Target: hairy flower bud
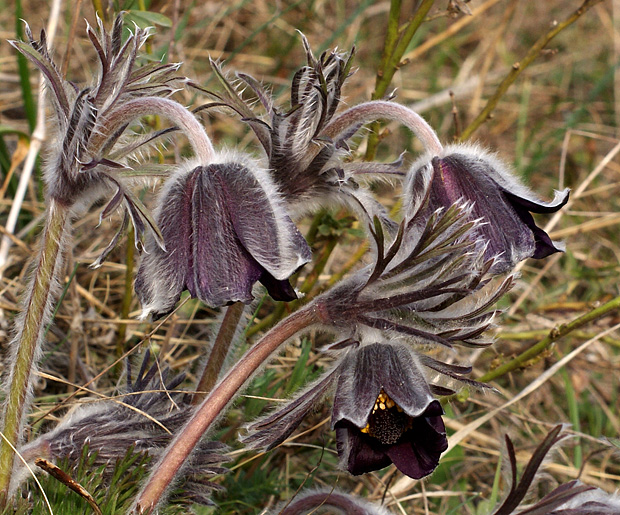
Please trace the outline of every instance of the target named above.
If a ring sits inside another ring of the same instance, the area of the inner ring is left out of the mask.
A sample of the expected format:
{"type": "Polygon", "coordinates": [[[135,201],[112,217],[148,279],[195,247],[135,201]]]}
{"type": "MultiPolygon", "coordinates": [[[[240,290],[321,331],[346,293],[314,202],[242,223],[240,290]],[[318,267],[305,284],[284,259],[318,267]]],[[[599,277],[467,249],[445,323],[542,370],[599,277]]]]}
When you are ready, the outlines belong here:
{"type": "MultiPolygon", "coordinates": [[[[85,445],[95,456],[92,462],[94,468],[101,466],[107,481],[111,479],[115,463],[124,457],[130,449],[137,453],[146,453],[151,459],[151,463],[155,463],[167,446],[191,415],[193,408],[188,394],[176,389],[184,379],[183,373],[169,379],[170,370],[155,362],[150,368],[148,351],[135,378],[131,381],[131,369],[128,364],[127,389],[117,399],[85,404],[70,411],[56,427],[23,447],[20,452],[28,462],[42,456],[55,462],[66,459],[71,467],[79,464],[85,445]]],[[[227,449],[223,443],[203,440],[192,455],[180,481],[184,483],[187,496],[197,502],[209,504],[209,492],[220,487],[208,479],[214,475],[227,472],[220,464],[230,460],[223,454],[227,449]]],[[[24,477],[27,470],[23,469],[19,475],[24,477]]]]}

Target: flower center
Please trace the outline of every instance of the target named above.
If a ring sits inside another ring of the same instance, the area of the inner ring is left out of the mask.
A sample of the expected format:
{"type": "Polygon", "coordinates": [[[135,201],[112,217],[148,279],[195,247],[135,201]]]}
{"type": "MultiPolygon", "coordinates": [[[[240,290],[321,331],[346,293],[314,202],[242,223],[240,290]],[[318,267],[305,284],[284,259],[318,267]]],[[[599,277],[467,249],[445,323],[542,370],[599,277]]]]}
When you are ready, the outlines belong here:
{"type": "Polygon", "coordinates": [[[406,431],[411,428],[411,418],[382,390],[378,396],[367,424],[361,431],[377,439],[383,444],[390,445],[395,444],[406,431]]]}

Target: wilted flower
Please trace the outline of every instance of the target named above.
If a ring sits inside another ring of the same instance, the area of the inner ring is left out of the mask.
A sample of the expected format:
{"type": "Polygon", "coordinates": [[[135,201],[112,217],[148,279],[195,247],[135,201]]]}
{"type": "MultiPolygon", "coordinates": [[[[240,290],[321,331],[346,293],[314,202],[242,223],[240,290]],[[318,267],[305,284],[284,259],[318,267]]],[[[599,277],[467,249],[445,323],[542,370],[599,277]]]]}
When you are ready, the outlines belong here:
{"type": "Polygon", "coordinates": [[[485,223],[477,228],[477,236],[486,243],[486,258],[498,256],[491,270],[495,273],[506,272],[519,262],[529,257],[540,259],[564,249],[562,245],[552,241],[547,233],[536,225],[531,213],[554,213],[568,202],[569,189],[556,193],[552,202],[543,202],[516,178],[506,165],[494,155],[476,146],[459,144],[448,146],[440,155],[426,154],[413,164],[405,189],[413,188],[417,175],[430,168],[434,171],[427,208],[430,213],[441,207],[447,208],[457,202],[472,202],[471,218],[481,220],[485,223]]]}
{"type": "Polygon", "coordinates": [[[143,315],[153,312],[159,314],[171,311],[184,289],[210,306],[219,306],[236,301],[251,302],[254,282],[261,281],[274,299],[287,301],[297,298],[287,279],[301,266],[311,259],[311,252],[304,239],[288,216],[278,193],[267,172],[242,155],[221,156],[221,161],[197,166],[191,165],[176,172],[167,182],[160,196],[156,221],[161,230],[166,250],[162,249],[153,238],[147,238],[145,252],[136,279],[135,288],[143,307],[143,315]]]}
{"type": "MultiPolygon", "coordinates": [[[[189,418],[193,409],[190,394],[175,389],[184,379],[184,373],[168,379],[170,370],[155,362],[150,368],[148,351],[132,384],[130,366],[127,371],[127,389],[117,399],[85,404],[69,412],[57,427],[24,446],[19,452],[29,461],[41,456],[55,462],[66,459],[71,467],[78,465],[85,446],[96,455],[92,461],[93,470],[104,465],[103,472],[109,481],[116,462],[124,457],[130,449],[137,453],[146,453],[154,464],[166,447],[189,418]]],[[[181,480],[184,484],[184,494],[196,502],[211,504],[208,497],[211,490],[221,487],[208,479],[214,475],[227,472],[219,465],[230,460],[223,454],[227,447],[222,443],[203,440],[192,455],[181,480]]],[[[21,462],[15,462],[21,467],[21,462]]]]}

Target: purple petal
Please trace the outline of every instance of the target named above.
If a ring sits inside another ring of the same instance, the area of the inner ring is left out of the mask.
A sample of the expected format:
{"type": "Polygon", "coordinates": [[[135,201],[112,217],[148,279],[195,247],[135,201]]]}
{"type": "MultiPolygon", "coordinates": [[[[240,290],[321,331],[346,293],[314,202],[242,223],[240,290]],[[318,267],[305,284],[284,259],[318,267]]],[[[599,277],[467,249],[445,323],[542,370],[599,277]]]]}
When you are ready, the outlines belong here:
{"type": "Polygon", "coordinates": [[[253,299],[251,292],[253,285],[259,278],[263,271],[261,267],[243,247],[236,234],[230,215],[231,201],[226,182],[213,166],[196,168],[193,172],[196,176],[191,202],[192,245],[191,250],[190,268],[187,280],[187,287],[191,294],[211,306],[220,306],[234,301],[249,302],[253,299]]]}
{"type": "Polygon", "coordinates": [[[528,226],[534,235],[535,243],[535,250],[533,256],[536,259],[541,259],[554,253],[563,251],[563,247],[553,242],[547,233],[537,226],[530,212],[541,213],[552,213],[557,211],[568,202],[569,193],[566,189],[564,196],[557,205],[549,206],[534,203],[526,199],[519,197],[508,192],[504,192],[504,194],[523,223],[528,226]]]}
{"type": "Polygon", "coordinates": [[[290,218],[267,172],[255,166],[247,166],[237,163],[226,163],[208,166],[208,171],[221,177],[221,186],[225,191],[222,199],[229,213],[234,230],[240,241],[251,256],[276,279],[281,280],[287,279],[301,266],[311,260],[311,250],[290,218]]]}
{"type": "Polygon", "coordinates": [[[169,182],[161,194],[159,201],[159,208],[156,217],[167,250],[163,250],[156,242],[152,234],[148,233],[145,243],[145,249],[135,282],[135,289],[142,305],[144,317],[150,313],[160,314],[170,312],[178,300],[184,288],[189,268],[191,249],[191,194],[195,180],[194,173],[188,172],[169,182]]]}
{"type": "Polygon", "coordinates": [[[343,421],[336,425],[336,434],[338,454],[345,469],[350,473],[354,475],[359,475],[381,469],[391,464],[391,458],[385,454],[385,446],[381,444],[377,440],[362,433],[357,428],[347,421],[343,421]]]}
{"type": "Polygon", "coordinates": [[[498,263],[502,270],[512,267],[517,262],[532,256],[535,250],[534,236],[530,228],[523,223],[512,206],[507,202],[498,185],[490,176],[477,169],[472,162],[459,154],[434,159],[435,178],[431,184],[431,191],[429,209],[433,211],[441,207],[447,207],[462,199],[474,202],[471,215],[473,219],[480,218],[487,223],[477,231],[488,245],[486,253],[487,259],[498,255],[503,257],[498,263]]]}
{"type": "Polygon", "coordinates": [[[414,360],[410,351],[403,346],[376,343],[369,345],[365,345],[348,353],[341,365],[341,372],[335,396],[332,417],[332,427],[341,420],[348,420],[360,429],[365,427],[376,400],[382,389],[410,417],[418,417],[435,403],[426,380],[414,360]]]}
{"type": "Polygon", "coordinates": [[[400,442],[390,447],[386,452],[396,467],[404,474],[415,479],[419,479],[432,473],[439,463],[441,453],[446,450],[448,445],[443,422],[440,416],[422,417],[413,420],[413,428],[403,435],[400,442]]]}
{"type": "Polygon", "coordinates": [[[272,298],[277,301],[289,302],[298,298],[296,292],[288,280],[278,280],[266,271],[263,271],[258,281],[267,289],[267,291],[272,298]]]}

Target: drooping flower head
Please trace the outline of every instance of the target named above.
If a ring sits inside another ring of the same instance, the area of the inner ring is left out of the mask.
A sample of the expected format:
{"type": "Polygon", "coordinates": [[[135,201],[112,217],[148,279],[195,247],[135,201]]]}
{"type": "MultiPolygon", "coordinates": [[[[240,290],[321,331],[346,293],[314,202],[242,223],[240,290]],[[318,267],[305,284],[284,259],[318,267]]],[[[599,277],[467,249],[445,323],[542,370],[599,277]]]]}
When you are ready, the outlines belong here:
{"type": "Polygon", "coordinates": [[[373,343],[347,353],[340,366],[341,370],[336,386],[332,416],[332,428],[336,430],[338,451],[343,467],[354,476],[383,468],[392,463],[407,476],[417,479],[427,476],[437,467],[441,453],[448,449],[445,429],[441,416],[444,412],[439,402],[433,398],[428,384],[412,353],[404,345],[396,346],[384,343],[373,343]]]}
{"type": "Polygon", "coordinates": [[[121,228],[93,266],[100,265],[119,240],[131,220],[135,228],[136,245],[145,237],[145,254],[136,282],[137,293],[145,307],[143,314],[170,312],[184,288],[213,307],[236,301],[250,302],[253,283],[260,280],[276,300],[290,300],[297,297],[286,279],[310,258],[310,250],[284,210],[279,192],[271,179],[254,160],[235,154],[217,154],[203,128],[192,113],[176,102],[162,97],[170,95],[187,80],[174,76],[179,65],[156,63],[136,67],[137,53],[151,32],[139,29],[122,43],[123,22],[119,15],[110,34],[99,19],[99,31],[87,29],[99,61],[99,75],[92,85],[80,90],[62,78],[51,58],[44,32],[36,42],[27,28],[28,43],[13,42],[14,46],[35,63],[45,75],[54,107],[58,144],[52,147],[46,169],[46,180],[50,199],[71,207],[77,214],[104,193],[112,197],[101,213],[102,220],[122,206],[125,212],[121,228]],[[148,164],[142,168],[128,159],[155,138],[181,127],[194,148],[195,159],[179,166],[148,164]],[[131,189],[132,180],[164,176],[166,180],[155,219],[131,189]],[[132,121],[146,114],[159,114],[172,120],[177,127],[127,139],[122,136],[132,121]]]}
{"type": "Polygon", "coordinates": [[[220,306],[236,301],[251,302],[253,284],[260,280],[274,299],[287,301],[295,299],[296,295],[287,279],[301,266],[312,258],[309,247],[287,214],[280,197],[267,172],[251,159],[237,154],[224,155],[208,164],[198,165],[191,163],[176,172],[167,182],[160,196],[156,218],[166,246],[164,251],[153,238],[147,238],[145,252],[136,279],[135,288],[143,307],[143,315],[168,313],[178,300],[182,291],[187,288],[191,295],[211,306],[220,306]]]}
{"type": "Polygon", "coordinates": [[[496,156],[476,146],[470,145],[449,145],[439,155],[426,154],[413,164],[405,186],[406,190],[415,188],[416,177],[426,169],[432,168],[434,172],[427,209],[431,212],[441,207],[447,208],[460,200],[472,203],[471,217],[485,222],[478,229],[480,236],[487,244],[486,257],[497,256],[492,271],[499,274],[508,271],[519,262],[529,257],[540,259],[563,250],[563,245],[552,241],[547,233],[536,225],[531,213],[547,214],[556,212],[568,202],[569,189],[556,193],[552,202],[543,202],[516,178],[513,172],[496,156]]]}

